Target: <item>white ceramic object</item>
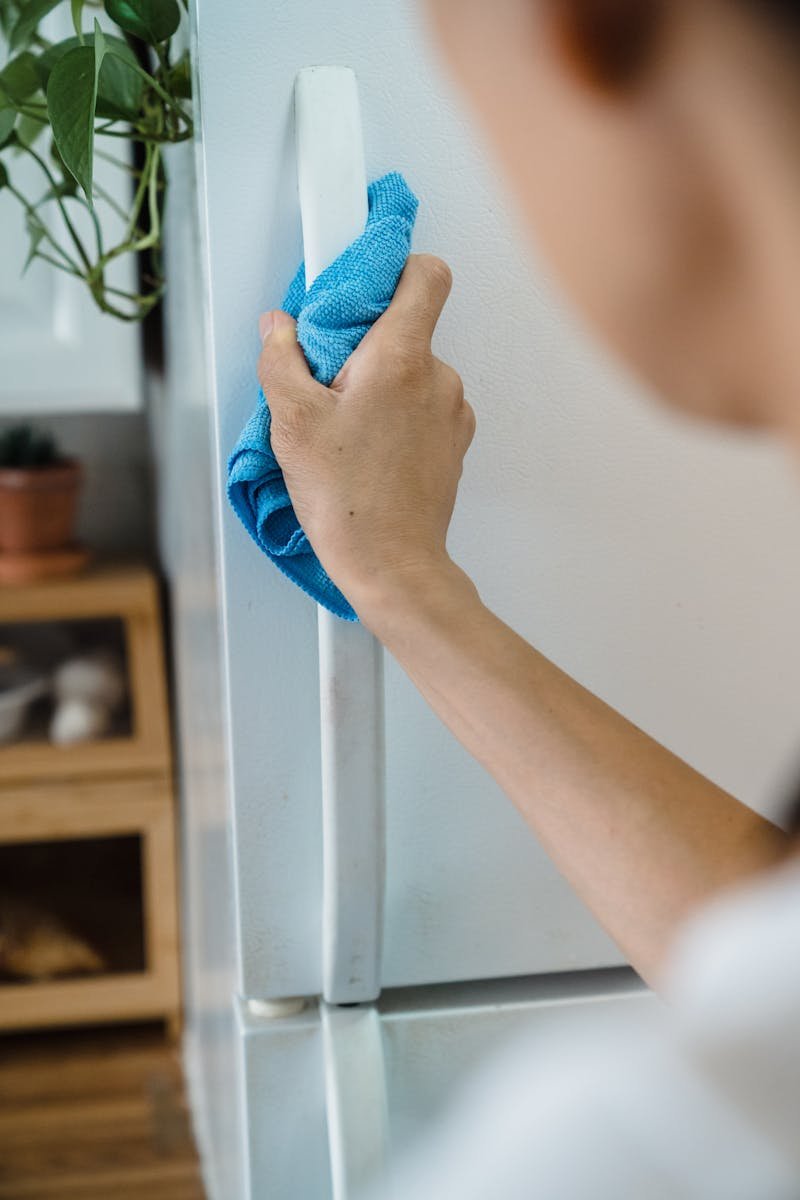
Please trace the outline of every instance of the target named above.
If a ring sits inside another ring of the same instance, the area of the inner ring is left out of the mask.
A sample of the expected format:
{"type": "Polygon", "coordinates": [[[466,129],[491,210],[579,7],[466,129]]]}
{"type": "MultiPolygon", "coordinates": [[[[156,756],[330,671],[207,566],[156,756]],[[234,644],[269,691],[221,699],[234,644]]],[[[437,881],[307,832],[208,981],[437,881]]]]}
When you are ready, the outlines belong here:
{"type": "Polygon", "coordinates": [[[66,660],[54,673],[52,684],[57,701],[78,699],[104,705],[112,710],[120,704],[125,694],[125,679],[121,665],[115,656],[103,652],[66,660]]]}
{"type": "Polygon", "coordinates": [[[107,731],[111,722],[111,710],[104,703],[80,698],[71,698],[59,703],[52,718],[49,731],[51,741],[58,745],[72,745],[97,739],[107,731]]]}

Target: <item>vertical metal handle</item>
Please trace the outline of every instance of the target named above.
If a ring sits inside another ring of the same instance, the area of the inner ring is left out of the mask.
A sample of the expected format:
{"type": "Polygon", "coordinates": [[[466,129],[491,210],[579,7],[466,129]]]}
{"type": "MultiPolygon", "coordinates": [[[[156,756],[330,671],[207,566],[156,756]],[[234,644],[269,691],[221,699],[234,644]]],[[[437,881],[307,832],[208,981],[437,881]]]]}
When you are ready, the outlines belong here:
{"type": "Polygon", "coordinates": [[[321,1009],[327,1116],[333,1200],[351,1200],[362,1193],[364,1187],[384,1175],[389,1158],[389,1129],[384,1057],[380,1018],[375,1008],[330,1008],[323,1003],[321,1009]]]}
{"type": "MultiPolygon", "coordinates": [[[[363,627],[343,622],[320,608],[318,617],[321,715],[323,854],[322,970],[324,999],[333,1004],[375,1000],[380,990],[385,860],[383,662],[381,646],[363,627]]],[[[367,188],[358,93],[354,72],[344,67],[310,67],[299,72],[295,85],[295,112],[298,180],[307,286],[364,230],[367,214],[367,188]]]]}

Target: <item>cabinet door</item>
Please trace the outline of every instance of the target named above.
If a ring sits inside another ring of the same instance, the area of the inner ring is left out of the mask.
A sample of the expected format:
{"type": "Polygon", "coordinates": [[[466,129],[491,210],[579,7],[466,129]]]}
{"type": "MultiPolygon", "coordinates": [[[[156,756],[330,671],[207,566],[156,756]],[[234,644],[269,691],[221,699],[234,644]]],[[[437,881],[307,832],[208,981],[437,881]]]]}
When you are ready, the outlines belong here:
{"type": "MultiPolygon", "coordinates": [[[[142,402],[139,328],[103,314],[94,306],[85,284],[39,260],[23,271],[29,247],[22,206],[6,189],[0,193],[0,416],[27,416],[50,413],[136,410],[142,402]]],[[[38,199],[48,186],[38,166],[26,155],[3,155],[14,184],[26,197],[38,199]]],[[[98,159],[95,174],[97,182],[125,206],[130,181],[123,173],[98,159]]],[[[114,265],[109,281],[125,290],[134,285],[135,265],[130,256],[114,265]]],[[[52,14],[44,28],[54,41],[73,34],[68,10],[52,14]]],[[[49,134],[45,131],[36,147],[46,154],[49,134]]],[[[107,214],[106,230],[109,235],[117,219],[107,214]]],[[[72,214],[84,232],[83,214],[77,211],[72,214]]],[[[114,152],[127,144],[114,139],[114,152]]],[[[52,215],[46,215],[55,230],[59,225],[52,215]]],[[[92,238],[91,228],[85,230],[89,245],[92,238]]],[[[0,40],[3,62],[6,48],[0,40]]]]}
{"type": "MultiPolygon", "coordinates": [[[[798,501],[788,467],[770,449],[671,420],[608,364],[563,308],[528,249],[493,170],[418,27],[416,7],[397,0],[331,5],[318,0],[280,10],[233,0],[223,7],[199,0],[199,50],[220,470],[255,400],[256,315],[279,302],[301,254],[292,124],[292,86],[298,68],[323,61],[353,66],[360,82],[369,175],[400,168],[422,200],[414,247],[442,255],[454,269],[454,290],[437,332],[436,351],[459,369],[478,418],[450,538],[451,554],[474,578],[485,601],[525,637],[635,722],[750,804],[769,809],[796,740],[795,686],[800,664],[796,619],[800,566],[796,550],[798,501]]],[[[600,966],[619,962],[619,954],[565,883],[500,791],[439,724],[398,669],[386,663],[388,865],[383,983],[391,986],[600,966]]],[[[318,992],[320,880],[318,690],[314,607],[259,555],[230,512],[223,512],[222,543],[232,727],[243,990],[258,996],[318,992]]]]}

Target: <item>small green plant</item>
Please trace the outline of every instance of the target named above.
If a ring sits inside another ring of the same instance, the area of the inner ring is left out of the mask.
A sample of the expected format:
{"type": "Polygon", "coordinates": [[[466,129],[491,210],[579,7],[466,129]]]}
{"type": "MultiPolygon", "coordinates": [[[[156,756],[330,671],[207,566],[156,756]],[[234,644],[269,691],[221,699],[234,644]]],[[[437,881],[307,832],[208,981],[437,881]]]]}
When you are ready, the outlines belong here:
{"type": "Polygon", "coordinates": [[[54,438],[49,434],[38,431],[30,424],[22,424],[10,428],[0,434],[0,468],[41,468],[53,465],[61,461],[54,438]]]}
{"type": "Polygon", "coordinates": [[[10,56],[0,72],[0,188],[9,191],[22,206],[30,246],[26,265],[38,258],[83,280],[100,309],[124,320],[140,320],[158,303],[164,289],[161,255],[161,234],[165,181],[162,148],[192,136],[190,69],[186,52],[173,59],[171,44],[183,18],[178,0],[19,0],[0,0],[0,30],[10,56]],[[93,177],[95,158],[106,160],[132,177],[129,205],[123,205],[93,177]],[[137,292],[113,287],[108,275],[111,264],[128,253],[144,255],[137,292]],[[55,9],[69,2],[76,36],[54,43],[40,33],[40,23],[55,9]],[[15,161],[24,156],[34,161],[43,187],[37,196],[25,195],[15,181],[15,161]],[[108,246],[101,216],[102,207],[112,209],[122,233],[108,246]],[[91,30],[84,28],[92,9],[104,11],[119,33],[112,33],[93,16],[91,30]],[[135,144],[134,162],[128,161],[126,142],[135,144]],[[110,154],[108,147],[120,144],[122,138],[123,153],[110,154]],[[40,141],[46,133],[48,145],[42,149],[40,141]]]}

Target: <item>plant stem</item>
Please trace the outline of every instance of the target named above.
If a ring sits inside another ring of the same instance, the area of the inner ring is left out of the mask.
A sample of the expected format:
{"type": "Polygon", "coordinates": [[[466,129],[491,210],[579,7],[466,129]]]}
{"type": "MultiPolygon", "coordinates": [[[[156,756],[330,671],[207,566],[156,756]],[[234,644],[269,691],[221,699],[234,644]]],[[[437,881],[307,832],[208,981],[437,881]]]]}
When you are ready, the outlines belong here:
{"type": "Polygon", "coordinates": [[[67,211],[62,197],[59,193],[59,186],[46,163],[37,152],[25,143],[19,143],[25,146],[27,153],[35,160],[42,170],[51,186],[53,197],[56,201],[74,246],[86,268],[90,269],[90,261],[82,241],[74,227],[67,211]]]}
{"type": "Polygon", "coordinates": [[[55,267],[60,270],[64,271],[81,279],[85,280],[83,273],[76,267],[72,268],[54,258],[49,255],[42,252],[37,249],[34,253],[33,257],[40,259],[55,267]]]}
{"type": "Polygon", "coordinates": [[[98,198],[103,200],[123,221],[128,221],[129,215],[108,191],[95,181],[93,184],[93,192],[98,198]]]}
{"type": "Polygon", "coordinates": [[[18,200],[29,218],[35,222],[42,231],[42,237],[49,242],[55,252],[61,256],[65,264],[64,268],[73,273],[82,274],[78,265],[55,239],[39,215],[36,209],[16,187],[9,182],[7,186],[12,195],[18,200]]]}

